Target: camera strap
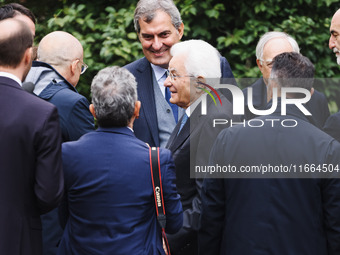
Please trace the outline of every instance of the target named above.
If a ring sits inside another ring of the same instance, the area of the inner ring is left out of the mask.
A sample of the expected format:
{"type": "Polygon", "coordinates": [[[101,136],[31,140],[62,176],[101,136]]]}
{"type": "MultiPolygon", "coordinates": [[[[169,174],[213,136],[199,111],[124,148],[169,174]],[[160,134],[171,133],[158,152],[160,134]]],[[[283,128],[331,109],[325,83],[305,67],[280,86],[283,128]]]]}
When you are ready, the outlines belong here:
{"type": "Polygon", "coordinates": [[[164,204],[163,193],[161,177],[160,161],[159,154],[159,148],[157,147],[156,147],[149,148],[150,163],[151,175],[152,180],[153,188],[155,203],[157,219],[162,229],[162,235],[164,239],[167,250],[167,254],[170,255],[170,251],[168,243],[165,232],[166,222],[166,217],[164,204]]]}

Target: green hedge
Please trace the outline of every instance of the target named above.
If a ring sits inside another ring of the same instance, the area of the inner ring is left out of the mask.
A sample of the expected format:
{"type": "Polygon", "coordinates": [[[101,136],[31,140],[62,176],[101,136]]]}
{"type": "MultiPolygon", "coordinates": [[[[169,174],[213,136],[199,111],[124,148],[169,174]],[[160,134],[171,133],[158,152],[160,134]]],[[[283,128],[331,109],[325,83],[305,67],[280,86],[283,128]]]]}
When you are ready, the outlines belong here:
{"type": "MultiPolygon", "coordinates": [[[[316,68],[316,78],[340,77],[340,71],[333,53],[328,48],[329,26],[332,15],[340,6],[336,0],[280,0],[226,1],[208,0],[203,1],[191,0],[174,0],[181,12],[185,27],[184,40],[193,38],[205,40],[217,47],[221,54],[227,58],[231,65],[234,75],[239,78],[259,77],[260,73],[256,65],[255,48],[259,37],[264,33],[272,30],[283,31],[293,36],[299,44],[302,54],[310,58],[316,68]]],[[[125,0],[114,1],[110,0],[82,1],[54,1],[50,0],[44,1],[31,0],[23,4],[32,10],[38,18],[36,44],[46,33],[56,30],[63,30],[71,33],[81,41],[85,51],[84,60],[89,66],[88,71],[83,75],[77,88],[83,94],[90,98],[90,85],[94,75],[105,66],[116,65],[122,66],[141,57],[142,55],[141,47],[133,27],[133,13],[137,1],[125,0]]],[[[325,93],[329,101],[331,112],[336,112],[340,107],[340,87],[335,84],[327,84],[316,88],[325,93]]]]}

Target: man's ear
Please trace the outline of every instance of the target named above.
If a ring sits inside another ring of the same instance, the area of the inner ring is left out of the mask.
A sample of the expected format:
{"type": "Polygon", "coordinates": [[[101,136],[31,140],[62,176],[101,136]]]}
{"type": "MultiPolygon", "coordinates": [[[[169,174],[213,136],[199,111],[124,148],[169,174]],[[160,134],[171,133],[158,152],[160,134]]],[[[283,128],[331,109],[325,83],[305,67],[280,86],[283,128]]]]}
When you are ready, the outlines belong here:
{"type": "Polygon", "coordinates": [[[261,72],[262,74],[262,71],[263,65],[262,65],[260,60],[258,58],[256,61],[257,65],[261,72]]]}
{"type": "Polygon", "coordinates": [[[198,76],[196,79],[197,87],[200,88],[204,88],[206,87],[202,84],[206,83],[206,79],[202,76],[198,76]]]}
{"type": "Polygon", "coordinates": [[[32,47],[28,48],[27,48],[24,54],[24,56],[23,60],[25,65],[28,66],[26,65],[31,65],[32,59],[33,61],[33,57],[32,53],[33,55],[32,47]]]}
{"type": "Polygon", "coordinates": [[[96,119],[96,116],[94,106],[95,105],[91,104],[89,105],[89,109],[94,118],[96,119]]]}
{"type": "Polygon", "coordinates": [[[73,61],[72,62],[70,66],[70,69],[72,76],[76,73],[78,66],[79,60],[77,59],[73,61]]]}
{"type": "Polygon", "coordinates": [[[311,97],[314,93],[314,88],[312,87],[310,91],[311,97]]]}
{"type": "Polygon", "coordinates": [[[137,120],[139,118],[139,114],[141,106],[141,101],[136,101],[135,103],[134,114],[133,114],[137,120]]]}
{"type": "Polygon", "coordinates": [[[179,37],[180,41],[184,33],[184,26],[183,21],[178,29],[179,37]]]}

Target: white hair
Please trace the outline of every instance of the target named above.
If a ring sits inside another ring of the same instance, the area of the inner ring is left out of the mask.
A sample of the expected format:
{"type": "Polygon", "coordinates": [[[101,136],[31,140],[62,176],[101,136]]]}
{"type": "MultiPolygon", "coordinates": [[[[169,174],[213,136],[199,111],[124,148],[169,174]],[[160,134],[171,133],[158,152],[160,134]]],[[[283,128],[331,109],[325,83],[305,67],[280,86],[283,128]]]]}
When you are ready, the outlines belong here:
{"type": "Polygon", "coordinates": [[[171,47],[171,51],[170,52],[173,57],[178,55],[185,56],[184,65],[188,74],[196,77],[201,76],[205,78],[221,78],[220,54],[217,49],[212,46],[208,43],[204,41],[200,40],[188,40],[181,42],[177,43],[171,47]]]}
{"type": "Polygon", "coordinates": [[[293,52],[300,53],[300,50],[298,45],[295,39],[289,35],[283,32],[273,31],[269,32],[268,32],[261,36],[261,37],[256,47],[256,58],[259,60],[263,60],[263,54],[264,48],[266,43],[270,41],[271,39],[278,38],[286,39],[290,44],[292,46],[293,52]]]}

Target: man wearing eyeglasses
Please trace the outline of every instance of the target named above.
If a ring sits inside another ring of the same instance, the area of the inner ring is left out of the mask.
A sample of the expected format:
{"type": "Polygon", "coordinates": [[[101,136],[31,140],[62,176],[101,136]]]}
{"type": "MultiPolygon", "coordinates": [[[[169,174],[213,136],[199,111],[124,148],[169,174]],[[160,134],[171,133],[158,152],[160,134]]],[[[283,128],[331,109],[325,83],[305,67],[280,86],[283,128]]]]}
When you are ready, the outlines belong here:
{"type": "MultiPolygon", "coordinates": [[[[272,31],[264,34],[259,41],[256,48],[256,62],[263,76],[253,84],[250,86],[253,90],[253,105],[255,109],[262,110],[266,108],[267,104],[267,88],[268,80],[272,67],[272,61],[276,55],[286,52],[295,52],[299,53],[300,51],[298,44],[290,35],[282,32],[272,31]]],[[[326,97],[315,89],[310,101],[306,104],[306,108],[311,112],[312,116],[311,120],[313,124],[319,128],[323,127],[326,120],[330,114],[326,97]]],[[[245,97],[245,119],[249,120],[258,116],[249,111],[248,104],[248,88],[243,90],[245,97]]]]}
{"type": "MultiPolygon", "coordinates": [[[[136,78],[137,82],[138,97],[142,104],[139,119],[134,122],[134,130],[136,137],[147,143],[151,146],[156,146],[165,147],[170,136],[176,124],[183,114],[184,110],[171,103],[169,90],[163,87],[166,76],[165,72],[168,67],[171,58],[170,51],[171,47],[180,41],[184,32],[184,25],[181,18],[180,12],[172,0],[139,0],[134,15],[134,23],[137,34],[142,46],[145,57],[137,60],[125,66],[136,78]]],[[[227,79],[223,83],[229,83],[236,84],[232,71],[228,62],[225,57],[220,57],[220,64],[222,71],[222,77],[227,79]]]]}
{"type": "MultiPolygon", "coordinates": [[[[60,31],[56,31],[46,35],[39,43],[37,57],[39,61],[33,61],[31,69],[25,81],[35,83],[33,93],[45,100],[53,104],[57,107],[60,121],[63,142],[77,140],[84,134],[94,130],[94,119],[89,110],[89,102],[85,97],[79,94],[75,87],[79,80],[81,74],[85,72],[87,66],[84,62],[83,57],[83,48],[81,44],[75,37],[68,33],[60,31]]],[[[62,230],[59,225],[57,208],[49,213],[42,216],[43,228],[43,241],[44,251],[49,254],[56,254],[57,246],[62,234],[62,230]]]]}
{"type": "Polygon", "coordinates": [[[78,140],[84,134],[94,130],[94,120],[89,110],[89,102],[85,97],[79,94],[75,88],[79,80],[81,74],[85,72],[87,67],[83,59],[83,48],[81,44],[75,37],[68,33],[60,31],[55,31],[45,36],[39,44],[38,51],[38,61],[33,62],[32,67],[25,81],[34,83],[35,87],[33,93],[57,106],[60,118],[63,142],[78,140]]]}

